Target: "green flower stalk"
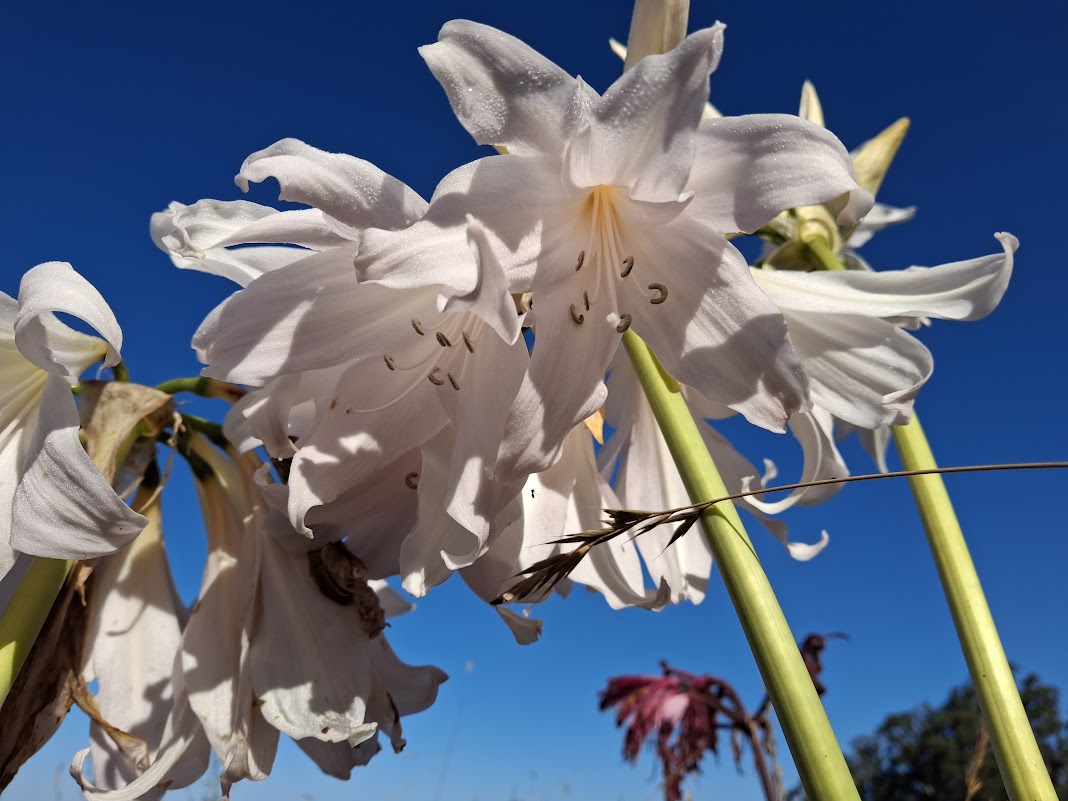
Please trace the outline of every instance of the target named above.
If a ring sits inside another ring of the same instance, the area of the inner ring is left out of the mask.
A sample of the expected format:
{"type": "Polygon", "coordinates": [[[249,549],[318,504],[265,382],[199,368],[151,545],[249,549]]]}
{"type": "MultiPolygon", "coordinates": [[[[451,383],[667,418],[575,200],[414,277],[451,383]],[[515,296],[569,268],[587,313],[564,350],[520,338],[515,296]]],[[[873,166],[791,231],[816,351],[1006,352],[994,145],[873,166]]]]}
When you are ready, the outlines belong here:
{"type": "Polygon", "coordinates": [[[22,581],[0,616],[0,708],[6,699],[40,632],[63,585],[72,562],[68,560],[61,560],[38,557],[33,559],[22,581]]]}
{"type": "MultiPolygon", "coordinates": [[[[1009,664],[952,504],[940,474],[908,477],[925,528],[928,540],[991,740],[996,758],[1009,798],[1013,801],[1054,800],[1056,794],[1026,714],[1009,664]]],[[[937,464],[915,412],[908,426],[892,426],[892,433],[904,467],[909,471],[936,468],[937,464]]],[[[815,267],[826,270],[844,270],[844,265],[826,244],[817,239],[805,242],[806,254],[815,267]]]]}
{"type": "MultiPolygon", "coordinates": [[[[781,724],[806,794],[813,799],[859,799],[856,787],[793,636],[733,504],[726,502],[707,508],[700,518],[704,532],[744,631],[781,724]]],[[[623,342],[691,499],[695,502],[729,495],[675,381],[665,374],[649,347],[630,329],[623,335],[623,342]]]]}
{"type": "MultiPolygon", "coordinates": [[[[1037,744],[953,506],[940,474],[910,476],[909,481],[926,530],[928,540],[990,736],[997,763],[1011,801],[1054,801],[1057,797],[1037,744]]],[[[896,446],[906,469],[930,469],[937,465],[918,418],[914,414],[909,424],[892,428],[896,446]]]]}

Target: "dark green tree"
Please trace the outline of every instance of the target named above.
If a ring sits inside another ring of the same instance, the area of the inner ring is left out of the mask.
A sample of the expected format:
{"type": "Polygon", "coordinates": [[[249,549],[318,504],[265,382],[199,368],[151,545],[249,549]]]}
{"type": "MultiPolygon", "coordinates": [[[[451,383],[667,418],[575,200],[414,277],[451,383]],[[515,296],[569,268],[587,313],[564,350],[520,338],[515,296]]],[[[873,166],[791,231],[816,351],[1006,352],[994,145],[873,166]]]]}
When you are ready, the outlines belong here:
{"type": "MultiPolygon", "coordinates": [[[[969,683],[951,691],[945,703],[936,708],[926,704],[914,710],[889,716],[874,734],[854,740],[850,766],[863,801],[918,801],[932,799],[943,801],[1008,801],[982,721],[974,689],[969,683]]],[[[1061,716],[1058,689],[1042,683],[1036,675],[1028,674],[1020,685],[1022,699],[1059,798],[1068,800],[1068,723],[1061,716]]]]}

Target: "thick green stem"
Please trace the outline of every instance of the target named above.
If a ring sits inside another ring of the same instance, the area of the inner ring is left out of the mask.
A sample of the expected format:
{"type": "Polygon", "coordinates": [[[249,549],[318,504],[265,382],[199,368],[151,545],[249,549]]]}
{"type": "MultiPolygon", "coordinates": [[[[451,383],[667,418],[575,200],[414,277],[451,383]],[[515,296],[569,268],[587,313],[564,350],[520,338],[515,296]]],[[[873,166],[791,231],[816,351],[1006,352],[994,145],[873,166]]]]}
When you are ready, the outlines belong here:
{"type": "Polygon", "coordinates": [[[832,271],[841,271],[846,269],[844,265],[825,241],[817,236],[806,240],[803,244],[805,255],[811,264],[818,269],[832,271]]]}
{"type": "Polygon", "coordinates": [[[181,392],[187,392],[208,398],[217,398],[233,403],[242,398],[246,393],[244,389],[236,385],[203,376],[172,379],[158,385],[155,389],[172,395],[181,392]]]}
{"type": "MultiPolygon", "coordinates": [[[[937,474],[910,476],[909,481],[926,530],[930,546],[989,733],[997,762],[1009,797],[1013,801],[1054,801],[1057,797],[1024,709],[1019,693],[961,529],[941,476],[937,474]]],[[[909,425],[893,427],[893,435],[904,466],[908,469],[929,469],[937,466],[919,421],[914,415],[909,425]]]]}
{"type": "MultiPolygon", "coordinates": [[[[733,504],[726,502],[706,509],[701,518],[707,539],[778,716],[808,798],[818,801],[859,798],[854,781],[781,609],[733,504]]],[[[652,352],[633,331],[626,331],[623,341],[692,502],[728,495],[682,395],[667,381],[652,352]]]]}
{"type": "Polygon", "coordinates": [[[0,707],[4,703],[36,639],[49,615],[52,606],[62,586],[72,562],[41,557],[35,557],[7,606],[0,614],[0,707]]]}

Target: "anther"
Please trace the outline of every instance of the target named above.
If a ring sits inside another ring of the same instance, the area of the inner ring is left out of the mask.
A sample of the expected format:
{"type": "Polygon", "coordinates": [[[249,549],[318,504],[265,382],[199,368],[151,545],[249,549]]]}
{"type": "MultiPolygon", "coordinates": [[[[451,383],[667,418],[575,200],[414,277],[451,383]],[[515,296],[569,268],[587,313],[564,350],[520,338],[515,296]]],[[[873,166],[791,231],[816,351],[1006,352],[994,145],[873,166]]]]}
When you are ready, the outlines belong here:
{"type": "Polygon", "coordinates": [[[436,338],[439,344],[443,347],[451,347],[452,343],[446,336],[446,335],[439,331],[436,334],[436,338]]]}
{"type": "Polygon", "coordinates": [[[470,338],[466,331],[462,331],[462,337],[467,348],[471,354],[475,352],[470,338]]]}
{"type": "Polygon", "coordinates": [[[650,299],[650,303],[655,305],[663,303],[668,298],[668,289],[662,283],[653,283],[648,285],[648,289],[658,292],[658,296],[650,299]]]}
{"type": "Polygon", "coordinates": [[[616,327],[616,331],[621,334],[625,333],[629,328],[632,322],[632,315],[624,313],[620,315],[620,322],[616,327]]]}
{"type": "Polygon", "coordinates": [[[590,310],[590,306],[588,294],[585,290],[583,293],[583,299],[585,310],[588,311],[590,310]]]}
{"type": "Polygon", "coordinates": [[[384,360],[388,368],[392,371],[396,370],[394,359],[391,354],[385,352],[384,356],[384,360]]]}
{"type": "Polygon", "coordinates": [[[451,372],[447,372],[447,376],[449,381],[455,390],[459,391],[460,386],[457,380],[451,372]]]}
{"type": "Polygon", "coordinates": [[[428,379],[434,384],[438,386],[442,385],[446,382],[435,375],[440,371],[440,367],[435,367],[428,375],[428,379]]]}
{"type": "Polygon", "coordinates": [[[407,474],[404,480],[406,485],[411,489],[415,490],[418,486],[419,477],[419,473],[415,472],[407,474]]]}
{"type": "Polygon", "coordinates": [[[584,263],[585,256],[585,252],[583,249],[578,255],[575,271],[579,271],[582,267],[584,263]]]}
{"type": "Polygon", "coordinates": [[[412,318],[411,323],[415,331],[421,336],[425,334],[420,321],[416,318],[412,318]]]}
{"type": "Polygon", "coordinates": [[[576,304],[570,304],[570,313],[574,322],[580,326],[584,321],[584,315],[577,312],[576,304]]]}
{"type": "Polygon", "coordinates": [[[621,273],[621,278],[625,278],[629,275],[632,270],[634,266],[634,256],[627,256],[623,261],[623,270],[621,273]]]}

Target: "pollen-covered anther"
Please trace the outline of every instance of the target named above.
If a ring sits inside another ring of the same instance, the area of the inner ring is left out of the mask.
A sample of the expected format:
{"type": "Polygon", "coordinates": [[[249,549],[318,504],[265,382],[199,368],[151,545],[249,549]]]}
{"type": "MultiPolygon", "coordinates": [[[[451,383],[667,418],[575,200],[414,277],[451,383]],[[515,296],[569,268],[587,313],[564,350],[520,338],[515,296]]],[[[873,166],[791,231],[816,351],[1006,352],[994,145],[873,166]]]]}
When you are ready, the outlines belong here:
{"type": "Polygon", "coordinates": [[[627,256],[623,261],[623,269],[620,274],[621,278],[625,278],[629,275],[632,270],[634,266],[634,256],[627,256]]]}
{"type": "Polygon", "coordinates": [[[463,330],[462,337],[466,347],[471,353],[475,352],[472,342],[467,332],[463,330]]]}
{"type": "Polygon", "coordinates": [[[655,305],[663,303],[668,298],[668,289],[662,283],[652,283],[648,285],[648,289],[658,293],[657,297],[650,299],[650,303],[655,305]]]}
{"type": "Polygon", "coordinates": [[[570,313],[573,320],[577,325],[581,325],[584,321],[584,315],[578,312],[575,304],[570,304],[570,313]]]}
{"type": "Polygon", "coordinates": [[[459,391],[460,387],[458,381],[451,372],[447,372],[447,377],[450,383],[455,390],[459,391]]]}
{"type": "Polygon", "coordinates": [[[451,347],[452,344],[445,334],[440,331],[436,333],[436,338],[439,344],[443,347],[451,347]]]}
{"type": "Polygon", "coordinates": [[[616,327],[616,331],[621,334],[625,333],[631,325],[632,321],[632,315],[625,313],[619,314],[619,322],[616,327]]]}
{"type": "Polygon", "coordinates": [[[437,373],[439,373],[441,368],[436,367],[427,375],[430,382],[438,386],[444,385],[445,381],[437,376],[437,373]]]}
{"type": "Polygon", "coordinates": [[[585,290],[583,293],[583,301],[586,312],[590,310],[590,304],[588,294],[585,290]]]}
{"type": "Polygon", "coordinates": [[[582,267],[584,263],[585,255],[585,250],[582,250],[578,255],[575,271],[579,271],[582,267]]]}
{"type": "Polygon", "coordinates": [[[392,371],[396,370],[395,362],[393,356],[389,353],[384,353],[383,357],[386,365],[392,371]]]}
{"type": "Polygon", "coordinates": [[[413,317],[411,320],[411,324],[414,329],[419,336],[425,335],[425,331],[423,330],[421,322],[416,318],[413,317]]]}
{"type": "Polygon", "coordinates": [[[411,489],[415,490],[418,486],[419,476],[419,472],[412,472],[407,474],[404,480],[406,485],[411,489]]]}

